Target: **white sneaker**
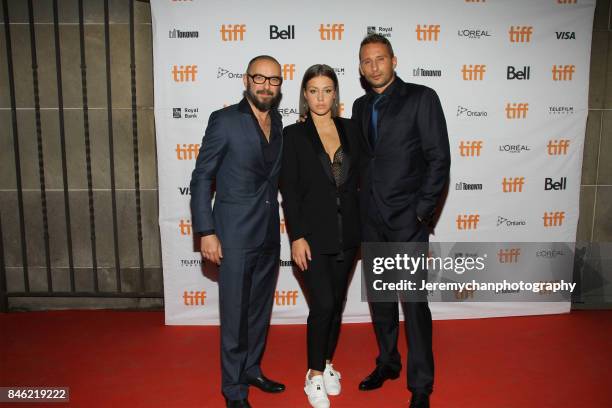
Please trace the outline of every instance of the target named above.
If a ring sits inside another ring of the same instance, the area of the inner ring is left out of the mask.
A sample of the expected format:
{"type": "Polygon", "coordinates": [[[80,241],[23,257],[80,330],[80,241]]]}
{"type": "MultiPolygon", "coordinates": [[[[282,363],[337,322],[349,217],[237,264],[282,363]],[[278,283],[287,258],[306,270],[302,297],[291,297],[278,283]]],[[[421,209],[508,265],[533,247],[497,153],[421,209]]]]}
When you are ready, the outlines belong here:
{"type": "Polygon", "coordinates": [[[341,390],[341,383],[340,385],[341,373],[333,369],[333,364],[327,363],[323,375],[325,388],[328,395],[336,396],[340,394],[341,390]]]}
{"type": "Polygon", "coordinates": [[[329,408],[330,404],[325,388],[324,380],[322,375],[318,375],[308,378],[309,370],[306,375],[306,378],[304,390],[307,396],[310,404],[313,408],[329,408]]]}

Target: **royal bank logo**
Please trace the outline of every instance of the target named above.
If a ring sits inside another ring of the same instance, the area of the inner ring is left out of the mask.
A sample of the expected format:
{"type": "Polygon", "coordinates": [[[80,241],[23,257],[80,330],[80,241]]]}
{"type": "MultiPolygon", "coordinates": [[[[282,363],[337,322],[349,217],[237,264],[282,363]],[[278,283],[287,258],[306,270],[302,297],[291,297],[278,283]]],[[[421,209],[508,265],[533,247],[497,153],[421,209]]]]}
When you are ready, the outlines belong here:
{"type": "Polygon", "coordinates": [[[523,219],[512,219],[501,216],[498,216],[496,225],[498,228],[501,227],[521,227],[526,225],[526,221],[523,219]]]}
{"type": "Polygon", "coordinates": [[[417,67],[412,70],[414,78],[415,77],[441,77],[442,75],[442,70],[438,69],[425,68],[417,67]]]}
{"type": "Polygon", "coordinates": [[[573,115],[574,113],[574,107],[572,106],[566,106],[558,105],[556,106],[549,106],[548,111],[549,115],[573,115]]]}
{"type": "Polygon", "coordinates": [[[274,40],[278,39],[285,40],[291,40],[295,39],[295,25],[289,25],[282,29],[275,25],[269,25],[269,36],[270,40],[274,40]]]}
{"type": "Polygon", "coordinates": [[[498,151],[504,153],[519,154],[525,152],[531,151],[531,149],[528,145],[518,144],[505,144],[503,145],[499,145],[498,147],[498,151]]]}
{"type": "Polygon", "coordinates": [[[472,183],[458,182],[456,183],[455,184],[455,190],[460,191],[478,191],[483,190],[483,184],[479,183],[472,183]]]}
{"type": "Polygon", "coordinates": [[[222,67],[218,67],[217,74],[217,79],[223,78],[232,79],[241,79],[245,73],[233,72],[228,69],[222,67]]]}
{"type": "Polygon", "coordinates": [[[199,108],[195,107],[175,107],[177,108],[172,108],[172,115],[173,119],[196,119],[198,118],[199,108]]]}
{"type": "Polygon", "coordinates": [[[490,30],[482,29],[478,29],[466,28],[464,29],[459,29],[457,33],[458,33],[458,37],[464,39],[480,39],[490,37],[492,36],[489,31],[490,30]]]}
{"type": "Polygon", "coordinates": [[[482,118],[488,116],[488,114],[486,111],[476,111],[466,107],[459,105],[457,109],[457,113],[456,116],[459,117],[482,118]]]}
{"type": "Polygon", "coordinates": [[[199,38],[199,31],[185,31],[177,29],[172,29],[174,30],[169,30],[169,38],[174,39],[188,39],[199,38]]]}
{"type": "Polygon", "coordinates": [[[391,26],[387,27],[379,26],[368,26],[367,29],[367,35],[376,34],[380,35],[387,38],[391,38],[392,37],[393,27],[391,26]]]}

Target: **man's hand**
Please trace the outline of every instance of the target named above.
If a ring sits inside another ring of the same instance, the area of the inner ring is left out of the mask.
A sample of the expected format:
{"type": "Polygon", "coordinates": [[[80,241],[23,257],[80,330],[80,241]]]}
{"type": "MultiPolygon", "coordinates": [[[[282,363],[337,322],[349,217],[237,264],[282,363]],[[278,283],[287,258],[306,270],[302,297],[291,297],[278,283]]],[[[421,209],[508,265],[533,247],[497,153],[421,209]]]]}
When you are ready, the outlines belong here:
{"type": "Polygon", "coordinates": [[[302,271],[308,269],[308,261],[312,260],[310,248],[308,243],[303,237],[292,242],[291,246],[292,254],[292,258],[295,263],[300,269],[302,271]]]}
{"type": "Polygon", "coordinates": [[[202,255],[205,259],[220,265],[221,260],[223,257],[222,250],[220,242],[215,234],[212,234],[201,237],[201,251],[202,255]]]}

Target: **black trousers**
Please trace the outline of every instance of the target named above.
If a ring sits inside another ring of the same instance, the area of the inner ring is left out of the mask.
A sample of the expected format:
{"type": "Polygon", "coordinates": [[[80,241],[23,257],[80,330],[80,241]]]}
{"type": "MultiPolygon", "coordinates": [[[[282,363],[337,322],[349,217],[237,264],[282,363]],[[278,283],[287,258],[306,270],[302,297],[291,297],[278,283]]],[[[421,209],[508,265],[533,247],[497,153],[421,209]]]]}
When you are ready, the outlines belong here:
{"type": "MultiPolygon", "coordinates": [[[[434,363],[432,347],[432,316],[427,302],[401,302],[405,319],[404,327],[408,344],[407,369],[407,386],[412,393],[431,393],[433,389],[434,375],[434,363]]],[[[371,315],[379,349],[379,354],[376,360],[376,364],[379,369],[386,369],[397,373],[402,369],[401,358],[397,348],[399,329],[399,316],[398,301],[393,302],[370,302],[371,315]]],[[[385,225],[375,209],[363,224],[363,242],[428,242],[429,232],[425,225],[419,224],[416,229],[392,230],[385,225]]]]}
{"type": "Polygon", "coordinates": [[[250,249],[223,249],[223,258],[219,272],[219,293],[221,332],[221,349],[222,391],[225,397],[232,400],[245,399],[248,395],[247,377],[257,377],[261,375],[260,363],[265,346],[272,311],[274,295],[278,274],[280,245],[250,249]]]}
{"type": "Polygon", "coordinates": [[[332,359],[339,337],[343,305],[346,297],[349,275],[354,263],[357,247],[343,251],[339,261],[338,254],[331,255],[321,254],[312,254],[312,259],[309,263],[309,268],[303,272],[303,277],[309,296],[309,313],[307,321],[307,334],[308,368],[322,372],[325,368],[325,361],[332,359]]]}

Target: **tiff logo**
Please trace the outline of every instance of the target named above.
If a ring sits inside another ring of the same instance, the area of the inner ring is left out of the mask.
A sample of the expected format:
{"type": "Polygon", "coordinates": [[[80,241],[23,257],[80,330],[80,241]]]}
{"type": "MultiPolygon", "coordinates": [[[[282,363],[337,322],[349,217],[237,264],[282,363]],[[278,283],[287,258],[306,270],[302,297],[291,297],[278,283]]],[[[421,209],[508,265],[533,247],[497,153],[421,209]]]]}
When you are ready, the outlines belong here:
{"type": "Polygon", "coordinates": [[[542,218],[543,218],[543,223],[544,227],[553,227],[562,226],[565,218],[565,212],[563,211],[555,211],[553,212],[545,212],[542,218]]]}
{"type": "Polygon", "coordinates": [[[195,82],[197,73],[198,73],[197,69],[197,65],[185,65],[187,66],[179,65],[181,66],[174,65],[172,69],[172,77],[175,82],[195,82]]]}
{"type": "Polygon", "coordinates": [[[295,306],[297,302],[298,294],[298,290],[290,291],[281,291],[275,290],[274,301],[275,305],[280,306],[295,306]]]}
{"type": "Polygon", "coordinates": [[[228,41],[244,41],[244,35],[246,32],[246,24],[229,24],[227,25],[223,24],[220,30],[221,36],[221,40],[225,42],[228,41]]]}
{"type": "Polygon", "coordinates": [[[415,30],[417,37],[417,41],[438,41],[440,32],[440,25],[422,25],[418,24],[415,30]]]}
{"type": "Polygon", "coordinates": [[[204,306],[207,294],[206,291],[184,291],[183,296],[184,306],[204,306]]]}
{"type": "Polygon", "coordinates": [[[320,34],[320,39],[325,41],[330,40],[342,40],[342,35],[344,31],[344,24],[320,24],[319,32],[320,34]]]}
{"type": "Polygon", "coordinates": [[[198,157],[200,145],[198,144],[176,144],[175,153],[176,151],[176,156],[177,160],[194,160],[198,157]]]}
{"type": "Polygon", "coordinates": [[[179,223],[179,227],[180,235],[185,236],[190,236],[192,233],[192,225],[190,220],[188,220],[180,219],[179,223]]]}
{"type": "Polygon", "coordinates": [[[567,155],[568,150],[570,143],[570,139],[564,139],[558,140],[554,139],[548,141],[547,147],[547,151],[548,155],[567,155]]]}
{"type": "Polygon", "coordinates": [[[554,190],[556,191],[565,190],[567,185],[567,177],[561,177],[559,181],[554,181],[553,178],[545,178],[545,182],[544,189],[546,191],[554,190]]]}
{"type": "Polygon", "coordinates": [[[530,66],[524,66],[522,70],[518,69],[517,69],[513,66],[508,66],[507,69],[507,80],[529,80],[530,78],[530,66]]]}
{"type": "Polygon", "coordinates": [[[480,215],[476,214],[463,215],[459,214],[456,220],[457,230],[472,230],[477,229],[480,219],[480,215]]]}
{"type": "Polygon", "coordinates": [[[282,67],[282,71],[283,79],[286,80],[293,80],[296,68],[295,69],[295,64],[284,64],[282,67]]]}
{"type": "Polygon", "coordinates": [[[557,65],[553,65],[552,70],[552,77],[553,81],[571,81],[575,72],[575,65],[562,65],[564,66],[557,65]]]}
{"type": "Polygon", "coordinates": [[[505,108],[506,114],[506,119],[526,119],[529,108],[529,103],[507,103],[505,108]]]}
{"type": "Polygon", "coordinates": [[[513,43],[518,42],[523,43],[531,41],[531,37],[533,33],[533,26],[511,26],[509,32],[509,40],[513,43]]]}
{"type": "Polygon", "coordinates": [[[499,263],[517,263],[520,253],[520,248],[513,248],[509,249],[500,249],[498,252],[498,259],[499,263]]]}
{"type": "Polygon", "coordinates": [[[520,177],[508,178],[504,177],[502,181],[502,192],[506,193],[523,192],[523,187],[525,183],[525,177],[520,177]]]}
{"type": "Polygon", "coordinates": [[[483,148],[483,141],[477,140],[479,141],[461,141],[459,147],[459,152],[461,157],[479,157],[481,153],[481,149],[483,148]]]}
{"type": "Polygon", "coordinates": [[[481,64],[472,65],[470,64],[469,66],[464,64],[461,70],[462,74],[462,79],[465,81],[476,81],[484,79],[484,75],[486,71],[486,65],[479,65],[481,64]]]}

